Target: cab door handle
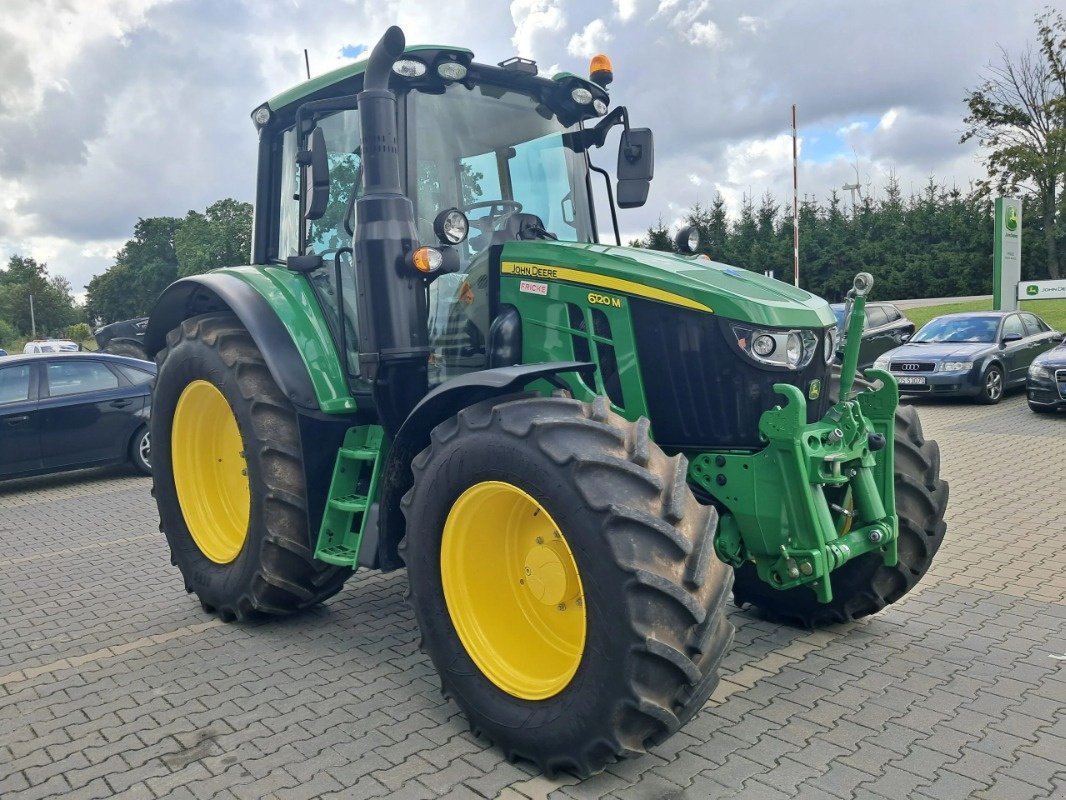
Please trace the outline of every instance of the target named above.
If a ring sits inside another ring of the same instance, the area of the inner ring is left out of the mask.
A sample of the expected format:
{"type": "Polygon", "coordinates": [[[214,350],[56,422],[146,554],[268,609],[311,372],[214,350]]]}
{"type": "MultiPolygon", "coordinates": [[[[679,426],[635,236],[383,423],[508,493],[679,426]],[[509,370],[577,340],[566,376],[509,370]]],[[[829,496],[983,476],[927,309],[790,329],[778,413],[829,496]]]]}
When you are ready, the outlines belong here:
{"type": "Polygon", "coordinates": [[[133,400],[125,399],[120,399],[118,400],[114,400],[110,402],[110,405],[115,408],[123,408],[131,404],[133,400]]]}
{"type": "Polygon", "coordinates": [[[29,415],[19,415],[10,417],[6,421],[6,425],[14,427],[20,425],[25,422],[29,420],[29,415]]]}

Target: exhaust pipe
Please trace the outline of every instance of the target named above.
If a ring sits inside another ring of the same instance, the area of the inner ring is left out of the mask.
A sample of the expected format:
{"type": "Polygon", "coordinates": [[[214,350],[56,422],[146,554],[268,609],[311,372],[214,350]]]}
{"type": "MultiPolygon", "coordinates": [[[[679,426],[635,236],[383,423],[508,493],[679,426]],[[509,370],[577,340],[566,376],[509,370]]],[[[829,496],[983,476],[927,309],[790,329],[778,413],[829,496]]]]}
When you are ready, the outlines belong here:
{"type": "Polygon", "coordinates": [[[387,87],[394,63],[404,52],[405,38],[401,28],[392,25],[373,49],[365,68],[363,89],[357,96],[360,124],[363,194],[356,202],[356,229],[353,244],[358,295],[357,299],[361,375],[371,381],[374,400],[383,425],[392,436],[428,389],[427,364],[430,351],[427,324],[426,293],[421,279],[406,266],[406,256],[418,246],[412,202],[404,193],[400,177],[396,95],[387,87]]]}

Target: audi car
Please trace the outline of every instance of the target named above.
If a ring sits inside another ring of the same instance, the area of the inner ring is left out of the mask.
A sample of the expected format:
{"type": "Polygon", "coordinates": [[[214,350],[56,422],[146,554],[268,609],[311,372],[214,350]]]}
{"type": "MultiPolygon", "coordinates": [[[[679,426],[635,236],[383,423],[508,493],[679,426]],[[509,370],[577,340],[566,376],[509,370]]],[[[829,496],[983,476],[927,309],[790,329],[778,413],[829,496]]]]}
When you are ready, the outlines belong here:
{"type": "Polygon", "coordinates": [[[1066,409],[1066,344],[1061,344],[1053,349],[1045,352],[1038,356],[1029,367],[1027,381],[1027,396],[1030,409],[1037,413],[1048,413],[1061,409],[1066,409]]]}
{"type": "Polygon", "coordinates": [[[1036,315],[1024,312],[987,311],[949,314],[933,319],[916,332],[907,343],[884,354],[876,360],[875,367],[890,371],[898,382],[901,395],[969,396],[980,403],[997,404],[1008,389],[1025,384],[1030,366],[1038,356],[1063,341],[1063,334],[1054,330],[1036,315]]]}
{"type": "MultiPolygon", "coordinates": [[[[872,365],[880,355],[903,344],[914,334],[916,326],[900,309],[889,303],[868,303],[865,308],[864,330],[860,346],[858,368],[864,369],[872,365]]],[[[845,304],[832,304],[832,308],[836,316],[841,333],[839,353],[842,352],[846,339],[845,312],[845,304]]]]}
{"type": "Polygon", "coordinates": [[[107,354],[73,352],[7,356],[0,363],[0,479],[131,462],[141,473],[150,474],[150,440],[147,426],[151,400],[151,385],[156,373],[156,364],[107,354]]]}

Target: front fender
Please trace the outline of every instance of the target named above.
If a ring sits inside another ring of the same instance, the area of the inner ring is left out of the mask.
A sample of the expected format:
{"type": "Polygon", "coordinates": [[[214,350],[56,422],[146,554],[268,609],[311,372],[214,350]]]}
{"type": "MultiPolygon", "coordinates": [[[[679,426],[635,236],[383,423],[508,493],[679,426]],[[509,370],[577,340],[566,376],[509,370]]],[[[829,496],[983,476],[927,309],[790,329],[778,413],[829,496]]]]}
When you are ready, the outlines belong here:
{"type": "Polygon", "coordinates": [[[185,319],[214,311],[229,311],[239,319],[256,343],[274,380],[296,408],[333,414],[351,413],[357,408],[350,391],[346,373],[337,354],[331,334],[312,290],[303,276],[280,268],[270,267],[236,267],[181,279],[170,285],[159,297],[150,315],[144,343],[149,359],[165,347],[167,334],[185,319]]]}
{"type": "Polygon", "coordinates": [[[424,397],[404,422],[392,443],[383,467],[379,495],[379,536],[377,552],[377,567],[386,571],[403,566],[396,550],[405,532],[405,521],[399,502],[412,485],[411,461],[430,443],[430,433],[437,425],[467,407],[479,402],[520,392],[532,382],[568,372],[593,372],[596,365],[586,362],[549,362],[502,367],[475,372],[455,378],[442,384],[424,397]]]}

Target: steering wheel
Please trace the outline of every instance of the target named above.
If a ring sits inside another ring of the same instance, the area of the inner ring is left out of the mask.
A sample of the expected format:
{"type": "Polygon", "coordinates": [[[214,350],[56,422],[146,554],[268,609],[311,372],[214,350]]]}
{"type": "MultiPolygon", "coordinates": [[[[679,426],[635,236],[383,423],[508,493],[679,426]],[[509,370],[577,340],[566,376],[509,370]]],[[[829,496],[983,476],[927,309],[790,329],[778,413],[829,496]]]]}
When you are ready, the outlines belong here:
{"type": "MultiPolygon", "coordinates": [[[[470,211],[484,208],[488,208],[489,212],[486,216],[469,220],[471,226],[476,228],[478,232],[478,241],[492,232],[498,222],[515,213],[521,212],[524,206],[519,202],[500,199],[475,202],[458,207],[464,214],[470,211]]],[[[477,246],[473,241],[471,245],[477,246]]]]}

